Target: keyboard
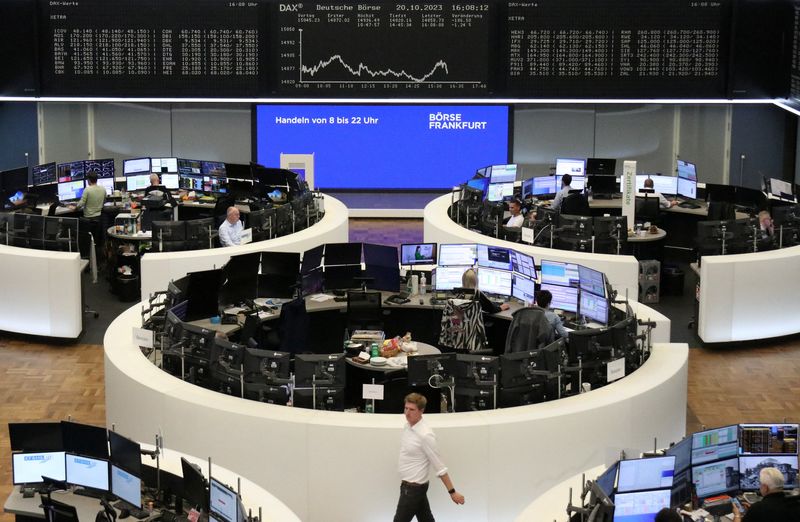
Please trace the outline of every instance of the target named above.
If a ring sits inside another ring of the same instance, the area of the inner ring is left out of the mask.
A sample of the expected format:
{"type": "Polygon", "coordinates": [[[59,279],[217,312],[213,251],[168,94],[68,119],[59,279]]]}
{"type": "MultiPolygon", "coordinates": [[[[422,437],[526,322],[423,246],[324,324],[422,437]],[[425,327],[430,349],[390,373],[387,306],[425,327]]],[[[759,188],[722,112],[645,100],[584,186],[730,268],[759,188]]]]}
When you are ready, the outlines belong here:
{"type": "Polygon", "coordinates": [[[120,501],[112,505],[118,510],[123,511],[123,510],[128,511],[133,518],[139,519],[143,519],[149,517],[150,513],[144,510],[142,510],[125,501],[120,501]]]}
{"type": "Polygon", "coordinates": [[[107,493],[105,492],[86,489],[77,489],[73,491],[74,495],[87,497],[92,498],[100,499],[105,497],[107,493]]]}
{"type": "Polygon", "coordinates": [[[701,206],[691,202],[686,201],[679,203],[677,206],[681,208],[688,209],[697,209],[701,208],[701,206]]]}

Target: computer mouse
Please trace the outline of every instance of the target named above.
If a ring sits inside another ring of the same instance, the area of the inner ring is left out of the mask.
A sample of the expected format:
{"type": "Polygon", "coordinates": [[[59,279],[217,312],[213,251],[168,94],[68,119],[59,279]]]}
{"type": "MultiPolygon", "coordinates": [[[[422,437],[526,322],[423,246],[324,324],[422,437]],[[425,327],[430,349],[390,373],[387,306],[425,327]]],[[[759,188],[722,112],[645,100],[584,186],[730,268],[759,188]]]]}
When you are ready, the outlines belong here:
{"type": "Polygon", "coordinates": [[[130,517],[131,514],[129,510],[125,509],[121,509],[119,514],[118,519],[124,519],[130,517]]]}

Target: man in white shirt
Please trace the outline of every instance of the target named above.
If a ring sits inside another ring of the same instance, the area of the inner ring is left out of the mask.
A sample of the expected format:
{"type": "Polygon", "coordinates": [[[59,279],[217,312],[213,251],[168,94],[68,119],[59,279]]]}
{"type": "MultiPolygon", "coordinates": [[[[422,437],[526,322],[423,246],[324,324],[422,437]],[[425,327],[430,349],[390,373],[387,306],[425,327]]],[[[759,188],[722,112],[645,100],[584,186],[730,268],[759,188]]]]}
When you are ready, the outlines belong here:
{"type": "MultiPolygon", "coordinates": [[[[668,209],[677,204],[677,201],[671,201],[666,198],[659,192],[654,192],[653,194],[649,194],[648,197],[658,197],[659,201],[660,208],[664,209],[668,209]]],[[[648,178],[644,180],[644,188],[652,190],[654,187],[654,183],[652,179],[648,178]]]]}
{"type": "Polygon", "coordinates": [[[434,522],[427,496],[428,480],[431,467],[442,481],[452,500],[457,504],[464,504],[465,500],[464,496],[456,491],[438,452],[435,435],[431,428],[421,419],[428,400],[418,393],[411,393],[405,397],[404,415],[407,421],[401,437],[398,471],[401,479],[401,492],[393,522],[409,522],[416,516],[418,522],[434,522]]]}
{"type": "Polygon", "coordinates": [[[240,220],[240,212],[235,206],[228,207],[226,220],[219,226],[219,238],[220,242],[223,247],[232,246],[241,244],[241,237],[243,226],[240,220]]]}
{"type": "Polygon", "coordinates": [[[570,190],[572,190],[571,186],[572,176],[569,174],[565,174],[562,178],[562,187],[556,195],[554,200],[551,206],[554,210],[559,211],[564,198],[569,195],[570,190]]]}
{"type": "Polygon", "coordinates": [[[521,212],[521,204],[519,200],[513,199],[508,203],[511,216],[506,223],[506,226],[511,227],[521,227],[524,221],[524,217],[521,212]]]}

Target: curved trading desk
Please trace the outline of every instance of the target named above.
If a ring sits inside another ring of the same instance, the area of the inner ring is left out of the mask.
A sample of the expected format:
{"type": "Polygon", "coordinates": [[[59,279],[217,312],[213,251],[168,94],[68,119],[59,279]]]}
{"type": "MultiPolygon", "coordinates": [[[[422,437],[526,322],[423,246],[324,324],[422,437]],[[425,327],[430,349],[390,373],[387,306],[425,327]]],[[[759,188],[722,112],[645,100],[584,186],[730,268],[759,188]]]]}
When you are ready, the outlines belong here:
{"type": "Polygon", "coordinates": [[[46,251],[0,245],[0,286],[3,290],[3,297],[0,301],[0,330],[25,334],[65,338],[77,338],[82,330],[81,260],[78,253],[46,251]]]}
{"type": "Polygon", "coordinates": [[[533,256],[537,264],[543,259],[581,264],[590,268],[604,272],[609,282],[623,299],[626,295],[631,300],[638,300],[638,276],[639,266],[635,257],[628,255],[595,254],[538,247],[521,243],[514,243],[484,235],[461,226],[449,217],[448,212],[451,202],[451,194],[446,194],[430,202],[424,209],[424,238],[425,242],[448,243],[477,243],[501,246],[515,249],[533,256]]]}
{"type": "MultiPolygon", "coordinates": [[[[373,415],[318,411],[265,404],[227,396],[186,383],[163,372],[144,357],[132,339],[131,328],[141,324],[140,304],[123,313],[112,323],[105,336],[105,371],[107,423],[136,439],[147,440],[160,430],[168,445],[192,454],[211,455],[215,462],[249,478],[281,500],[304,521],[386,520],[393,514],[398,495],[397,456],[404,418],[399,415],[373,415]]],[[[661,440],[679,440],[685,426],[688,362],[688,346],[681,344],[657,344],[646,364],[622,380],[586,394],[541,404],[499,410],[428,416],[456,487],[467,496],[467,506],[455,506],[434,478],[429,496],[434,513],[443,520],[511,520],[547,489],[580,471],[601,464],[621,449],[639,451],[651,447],[654,436],[661,440]]]]}
{"type": "Polygon", "coordinates": [[[742,341],[775,337],[800,333],[800,245],[783,249],[754,253],[703,257],[700,269],[698,335],[705,342],[721,342],[742,341]]]}
{"type": "Polygon", "coordinates": [[[348,208],[335,198],[324,195],[325,213],[324,217],[309,228],[281,237],[238,246],[213,249],[163,253],[148,253],[143,256],[141,262],[141,284],[142,296],[146,297],[155,292],[166,289],[169,281],[182,277],[190,272],[212,269],[224,265],[231,256],[261,251],[296,252],[300,253],[325,243],[349,242],[348,208]]]}
{"type": "Polygon", "coordinates": [[[574,505],[580,505],[580,495],[584,484],[583,477],[593,480],[607,469],[607,465],[599,465],[569,478],[551,488],[540,496],[515,518],[515,522],[523,522],[552,521],[563,522],[568,520],[566,509],[569,501],[569,492],[572,488],[572,501],[574,505]]]}

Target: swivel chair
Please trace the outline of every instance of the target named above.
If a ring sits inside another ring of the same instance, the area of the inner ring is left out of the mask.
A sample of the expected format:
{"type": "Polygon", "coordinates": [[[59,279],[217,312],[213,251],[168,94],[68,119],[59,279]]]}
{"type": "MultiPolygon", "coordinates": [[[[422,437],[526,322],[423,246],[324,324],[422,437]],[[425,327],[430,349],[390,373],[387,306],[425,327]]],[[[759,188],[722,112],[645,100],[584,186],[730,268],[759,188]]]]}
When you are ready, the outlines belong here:
{"type": "Polygon", "coordinates": [[[591,216],[591,211],[585,195],[579,192],[571,193],[561,202],[560,213],[565,214],[583,216],[591,216]]]}
{"type": "Polygon", "coordinates": [[[636,196],[635,209],[636,221],[640,223],[649,222],[652,224],[657,224],[659,219],[660,205],[658,197],[649,196],[646,194],[643,196],[636,196]]]}

